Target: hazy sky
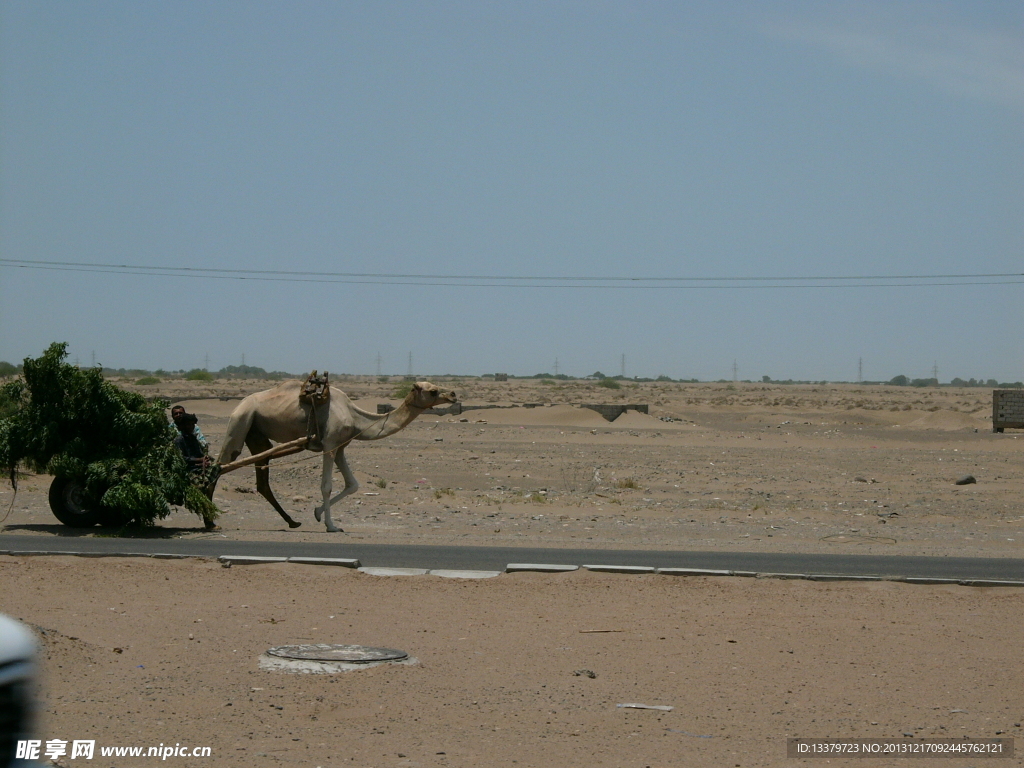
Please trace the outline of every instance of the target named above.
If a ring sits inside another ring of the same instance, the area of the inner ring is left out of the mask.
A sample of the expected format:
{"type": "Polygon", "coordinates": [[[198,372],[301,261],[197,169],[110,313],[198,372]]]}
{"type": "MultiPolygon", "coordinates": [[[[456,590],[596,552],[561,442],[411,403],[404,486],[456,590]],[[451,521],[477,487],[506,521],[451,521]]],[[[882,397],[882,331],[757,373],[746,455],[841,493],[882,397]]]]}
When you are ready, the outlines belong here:
{"type": "Polygon", "coordinates": [[[71,357],[117,367],[216,368],[242,361],[269,369],[370,373],[406,373],[410,350],[416,374],[554,371],[617,374],[624,353],[627,375],[731,379],[734,360],[741,378],[856,379],[861,357],[865,379],[928,376],[1024,380],[1024,4],[1008,2],[336,2],[0,2],[0,260],[231,270],[229,279],[160,274],[43,270],[0,262],[0,359],[17,361],[57,340],[70,342],[71,357]],[[765,278],[1009,274],[962,286],[964,279],[881,281],[592,282],[541,278],[765,278]],[[430,279],[325,277],[326,273],[439,276],[430,279]],[[313,273],[255,280],[260,270],[313,273]]]}

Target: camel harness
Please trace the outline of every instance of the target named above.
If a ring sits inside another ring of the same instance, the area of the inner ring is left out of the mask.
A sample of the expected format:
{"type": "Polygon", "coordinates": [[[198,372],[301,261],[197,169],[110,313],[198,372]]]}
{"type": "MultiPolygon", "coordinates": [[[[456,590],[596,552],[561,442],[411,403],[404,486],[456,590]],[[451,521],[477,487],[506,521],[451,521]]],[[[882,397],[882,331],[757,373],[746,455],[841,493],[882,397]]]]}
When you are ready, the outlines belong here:
{"type": "Polygon", "coordinates": [[[307,427],[308,449],[318,451],[323,449],[323,438],[326,431],[329,412],[330,390],[327,370],[321,375],[314,369],[303,384],[299,397],[300,402],[310,405],[307,427]]]}

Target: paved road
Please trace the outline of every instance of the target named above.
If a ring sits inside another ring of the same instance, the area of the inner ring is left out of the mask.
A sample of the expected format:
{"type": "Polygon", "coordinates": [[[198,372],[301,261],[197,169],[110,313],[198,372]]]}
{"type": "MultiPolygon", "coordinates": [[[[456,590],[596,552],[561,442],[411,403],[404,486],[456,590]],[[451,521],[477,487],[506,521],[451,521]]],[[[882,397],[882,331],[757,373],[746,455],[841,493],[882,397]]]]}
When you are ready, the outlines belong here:
{"type": "Polygon", "coordinates": [[[79,552],[99,555],[164,553],[200,556],[238,555],[358,558],[363,565],[439,569],[503,570],[508,563],[586,564],[697,568],[760,572],[899,577],[1012,580],[1024,582],[1024,559],[858,555],[614,550],[361,544],[342,541],[332,542],[237,541],[222,539],[135,538],[96,538],[81,536],[0,535],[0,552],[79,552]]]}

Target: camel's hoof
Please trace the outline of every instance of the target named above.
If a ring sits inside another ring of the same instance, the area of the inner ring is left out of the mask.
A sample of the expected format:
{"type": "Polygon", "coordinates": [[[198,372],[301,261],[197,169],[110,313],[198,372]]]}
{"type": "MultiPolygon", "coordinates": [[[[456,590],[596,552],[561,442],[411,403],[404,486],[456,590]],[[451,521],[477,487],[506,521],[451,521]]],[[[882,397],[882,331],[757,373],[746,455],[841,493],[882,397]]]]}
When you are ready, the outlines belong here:
{"type": "Polygon", "coordinates": [[[326,528],[327,532],[344,532],[343,529],[336,527],[328,527],[330,528],[326,528]]]}
{"type": "Polygon", "coordinates": [[[315,518],[318,523],[322,520],[323,514],[322,507],[317,507],[314,512],[315,518]]]}
{"type": "Polygon", "coordinates": [[[295,521],[289,521],[289,524],[288,522],[290,528],[296,528],[301,526],[301,522],[295,521]]]}

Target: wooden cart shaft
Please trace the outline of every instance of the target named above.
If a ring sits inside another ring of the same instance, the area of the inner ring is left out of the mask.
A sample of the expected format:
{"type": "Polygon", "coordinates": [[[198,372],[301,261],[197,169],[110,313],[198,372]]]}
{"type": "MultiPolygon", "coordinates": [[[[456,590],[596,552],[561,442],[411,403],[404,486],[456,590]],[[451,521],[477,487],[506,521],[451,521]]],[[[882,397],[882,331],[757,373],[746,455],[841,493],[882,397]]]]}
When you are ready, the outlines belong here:
{"type": "Polygon", "coordinates": [[[221,475],[248,465],[267,462],[271,459],[285,456],[300,452],[305,449],[305,445],[309,442],[308,436],[295,440],[279,444],[264,452],[221,465],[220,470],[221,475]]]}

